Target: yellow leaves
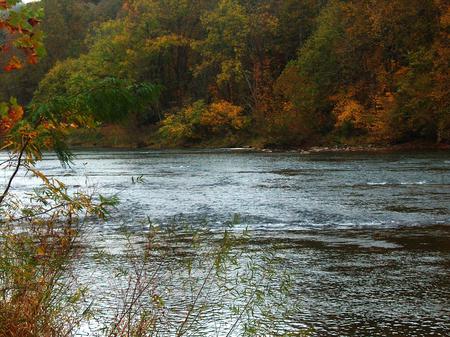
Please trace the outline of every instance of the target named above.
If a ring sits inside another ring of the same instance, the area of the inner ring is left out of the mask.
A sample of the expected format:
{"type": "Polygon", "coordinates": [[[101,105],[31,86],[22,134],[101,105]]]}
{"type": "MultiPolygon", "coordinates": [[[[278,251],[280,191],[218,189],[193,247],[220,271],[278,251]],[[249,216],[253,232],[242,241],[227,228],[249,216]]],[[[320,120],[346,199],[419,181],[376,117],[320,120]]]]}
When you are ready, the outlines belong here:
{"type": "Polygon", "coordinates": [[[159,131],[160,135],[171,143],[178,143],[186,141],[192,141],[204,139],[211,136],[223,135],[241,130],[247,127],[250,121],[248,117],[244,115],[244,109],[229,102],[221,100],[208,105],[202,101],[198,101],[175,114],[167,116],[163,122],[159,131]]]}
{"type": "Polygon", "coordinates": [[[172,47],[190,46],[190,39],[180,35],[174,34],[168,34],[161,36],[157,37],[146,42],[146,48],[147,52],[155,52],[172,47]]]}
{"type": "Polygon", "coordinates": [[[220,85],[224,85],[232,81],[237,83],[243,80],[245,78],[243,77],[244,71],[242,65],[240,61],[233,59],[223,61],[220,65],[221,71],[217,76],[217,83],[220,87],[220,85]]]}
{"type": "Polygon", "coordinates": [[[206,127],[211,129],[214,132],[219,132],[223,129],[232,128],[230,129],[238,130],[244,128],[249,122],[247,117],[243,116],[243,108],[239,106],[234,105],[226,101],[221,101],[214,103],[210,104],[207,110],[203,114],[201,118],[201,124],[206,127]]]}
{"type": "Polygon", "coordinates": [[[171,142],[176,142],[184,138],[190,138],[192,135],[192,129],[189,124],[185,124],[177,120],[176,115],[171,115],[173,116],[169,116],[164,120],[163,125],[160,130],[160,134],[170,139],[171,142]]]}
{"type": "Polygon", "coordinates": [[[32,168],[30,168],[31,172],[37,177],[43,181],[45,185],[49,186],[50,185],[50,181],[49,180],[46,176],[45,174],[44,174],[40,171],[36,169],[32,168]]]}
{"type": "Polygon", "coordinates": [[[342,127],[346,123],[351,123],[355,128],[359,128],[363,129],[367,126],[364,117],[364,108],[358,101],[353,98],[347,98],[339,100],[335,107],[333,111],[336,116],[336,127],[342,127]]]}
{"type": "Polygon", "coordinates": [[[46,254],[46,250],[45,246],[42,246],[42,245],[38,247],[36,251],[36,255],[39,257],[45,256],[46,254]]]}

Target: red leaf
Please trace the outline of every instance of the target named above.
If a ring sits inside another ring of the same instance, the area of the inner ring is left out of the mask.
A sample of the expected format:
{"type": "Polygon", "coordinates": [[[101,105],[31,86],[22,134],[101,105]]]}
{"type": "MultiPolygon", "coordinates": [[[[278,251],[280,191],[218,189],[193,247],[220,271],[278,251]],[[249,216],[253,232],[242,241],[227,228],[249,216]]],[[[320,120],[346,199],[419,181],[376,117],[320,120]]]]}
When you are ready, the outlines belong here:
{"type": "Polygon", "coordinates": [[[29,54],[28,55],[27,60],[29,64],[37,64],[38,62],[38,55],[34,52],[29,54]]]}
{"type": "Polygon", "coordinates": [[[34,27],[35,26],[40,23],[40,21],[34,18],[29,18],[28,21],[29,24],[34,27]]]}

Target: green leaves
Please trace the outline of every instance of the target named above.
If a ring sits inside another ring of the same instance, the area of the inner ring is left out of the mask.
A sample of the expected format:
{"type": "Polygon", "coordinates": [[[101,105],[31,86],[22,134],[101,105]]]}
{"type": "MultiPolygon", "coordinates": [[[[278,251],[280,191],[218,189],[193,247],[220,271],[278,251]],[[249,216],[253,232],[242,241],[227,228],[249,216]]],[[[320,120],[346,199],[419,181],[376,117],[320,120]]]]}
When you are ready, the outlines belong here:
{"type": "Polygon", "coordinates": [[[83,77],[83,73],[75,76],[70,77],[62,86],[64,89],[50,97],[46,97],[44,86],[31,106],[34,112],[35,119],[39,116],[44,116],[55,122],[64,121],[67,123],[76,123],[80,126],[88,126],[89,122],[116,122],[122,120],[131,113],[138,113],[142,111],[150,104],[156,101],[160,92],[160,86],[144,83],[137,83],[112,77],[108,77],[101,79],[83,77]],[[79,86],[73,87],[75,83],[83,83],[79,86]]]}
{"type": "Polygon", "coordinates": [[[156,101],[160,91],[160,87],[155,85],[144,83],[132,83],[114,78],[106,78],[95,83],[91,83],[92,86],[86,94],[81,94],[79,98],[79,104],[90,110],[97,121],[112,122],[116,122],[122,120],[129,114],[133,112],[137,113],[141,111],[151,103],[156,101]]]}

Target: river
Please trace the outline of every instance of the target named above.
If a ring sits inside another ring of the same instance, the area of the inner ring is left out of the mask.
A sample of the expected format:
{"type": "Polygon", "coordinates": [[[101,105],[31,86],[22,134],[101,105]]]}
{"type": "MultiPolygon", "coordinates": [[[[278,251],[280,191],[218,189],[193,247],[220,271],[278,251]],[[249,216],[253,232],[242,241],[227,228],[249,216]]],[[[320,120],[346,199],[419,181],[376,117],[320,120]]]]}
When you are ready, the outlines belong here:
{"type": "MultiPolygon", "coordinates": [[[[219,228],[236,214],[241,218],[237,227],[252,230],[252,245],[263,248],[269,242],[283,243],[278,253],[286,257],[285,269],[292,273],[299,308],[287,323],[310,329],[310,336],[450,336],[450,152],[396,153],[263,153],[240,149],[216,150],[131,151],[117,150],[76,151],[74,163],[68,168],[62,168],[55,156],[47,155],[39,165],[41,170],[75,188],[88,185],[105,195],[118,195],[120,203],[107,222],[93,226],[89,235],[90,244],[110,248],[123,244],[118,238],[122,228],[137,232],[142,228],[142,219],[149,219],[164,226],[177,219],[200,226],[206,223],[212,228],[219,228]]],[[[13,185],[14,192],[25,193],[34,182],[22,173],[13,185]]],[[[83,278],[95,275],[95,265],[87,257],[83,261],[83,278]]],[[[104,303],[110,303],[112,299],[104,294],[104,303]]],[[[204,330],[203,335],[216,335],[204,330]]]]}

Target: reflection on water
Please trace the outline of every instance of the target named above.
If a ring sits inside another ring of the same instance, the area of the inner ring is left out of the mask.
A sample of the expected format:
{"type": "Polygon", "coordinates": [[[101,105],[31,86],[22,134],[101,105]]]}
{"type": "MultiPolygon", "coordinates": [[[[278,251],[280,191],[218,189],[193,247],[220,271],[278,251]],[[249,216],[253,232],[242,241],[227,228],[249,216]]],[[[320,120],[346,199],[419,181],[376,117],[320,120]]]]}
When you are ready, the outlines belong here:
{"type": "MultiPolygon", "coordinates": [[[[295,281],[295,291],[300,307],[295,315],[286,319],[286,324],[312,328],[313,336],[449,336],[450,331],[450,156],[448,152],[406,154],[314,154],[310,155],[221,151],[81,151],[71,169],[62,169],[52,155],[40,165],[43,170],[73,186],[93,185],[104,194],[118,194],[122,203],[107,223],[94,226],[89,236],[89,246],[108,247],[120,255],[119,229],[124,226],[137,233],[142,229],[139,220],[148,217],[159,223],[170,223],[174,217],[180,217],[193,224],[203,224],[206,218],[211,226],[219,226],[236,213],[241,215],[243,228],[247,226],[254,230],[254,247],[263,250],[266,245],[276,243],[278,251],[285,259],[284,268],[290,271],[295,281]],[[132,184],[132,177],[143,176],[144,183],[132,184]]],[[[94,264],[86,257],[80,272],[85,279],[94,278],[106,306],[114,300],[114,294],[109,294],[94,264]]],[[[23,176],[13,185],[16,192],[25,193],[34,182],[23,176]]]]}

